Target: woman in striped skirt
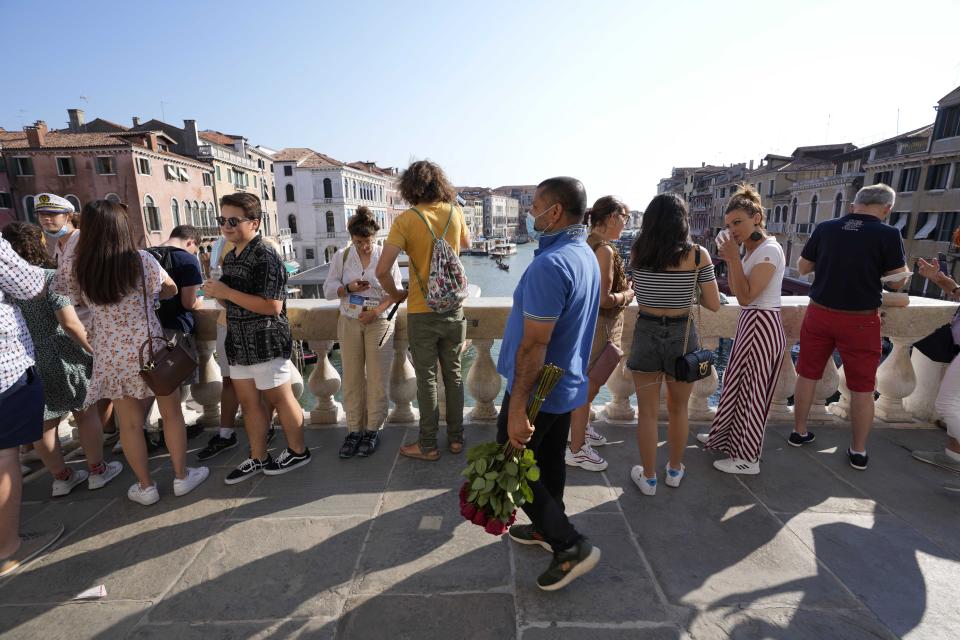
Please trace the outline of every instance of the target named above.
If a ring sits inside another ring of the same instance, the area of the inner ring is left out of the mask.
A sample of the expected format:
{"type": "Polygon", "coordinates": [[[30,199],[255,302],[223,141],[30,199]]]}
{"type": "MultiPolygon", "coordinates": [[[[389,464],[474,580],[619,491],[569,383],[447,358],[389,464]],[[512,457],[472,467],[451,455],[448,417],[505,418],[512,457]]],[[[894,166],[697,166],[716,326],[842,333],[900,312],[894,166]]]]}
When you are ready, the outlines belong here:
{"type": "Polygon", "coordinates": [[[784,254],[777,240],[765,232],[761,196],[749,186],[742,186],[731,198],[725,212],[726,231],[718,237],[718,252],[728,265],[729,284],[741,307],[733,348],[723,380],[723,389],[719,406],[710,432],[696,436],[706,447],[727,453],[730,458],[714,461],[714,467],[728,473],[758,475],[765,424],[784,353],[786,342],[780,315],[781,287],[785,266],[784,254]],[[739,245],[746,249],[741,263],[739,245]]]}

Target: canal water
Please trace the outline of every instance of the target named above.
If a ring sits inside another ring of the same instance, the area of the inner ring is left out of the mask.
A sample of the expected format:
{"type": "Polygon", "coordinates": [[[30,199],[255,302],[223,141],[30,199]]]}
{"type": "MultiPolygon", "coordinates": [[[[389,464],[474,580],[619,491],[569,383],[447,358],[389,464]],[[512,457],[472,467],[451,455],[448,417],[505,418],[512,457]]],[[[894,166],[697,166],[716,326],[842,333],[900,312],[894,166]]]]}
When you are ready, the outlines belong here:
{"type": "MultiPolygon", "coordinates": [[[[462,260],[470,283],[478,285],[483,297],[511,297],[522,274],[532,261],[537,244],[533,242],[518,246],[518,252],[504,260],[510,267],[509,271],[500,270],[493,259],[486,256],[463,256],[462,260]]],[[[724,339],[717,353],[717,367],[721,380],[731,342],[724,339]]],[[[476,350],[471,346],[463,355],[463,375],[464,381],[476,357],[476,350]]],[[[306,386],[301,401],[305,409],[312,409],[316,404],[316,400],[306,386]]],[[[595,402],[598,406],[609,402],[612,398],[607,388],[603,386],[595,402]]],[[[335,349],[330,355],[331,364],[342,374],[342,366],[339,351],[335,349]]],[[[501,342],[497,339],[491,351],[492,358],[496,364],[501,342]]],[[[719,390],[710,400],[711,405],[715,406],[719,399],[719,390]]],[[[466,405],[471,406],[475,403],[466,390],[466,405]]],[[[313,368],[311,364],[304,372],[304,379],[307,380],[313,368]]],[[[495,404],[499,407],[504,392],[502,388],[495,404]]],[[[337,401],[342,401],[342,390],[336,394],[337,401]]],[[[635,396],[630,399],[635,407],[636,401],[635,396]]]]}

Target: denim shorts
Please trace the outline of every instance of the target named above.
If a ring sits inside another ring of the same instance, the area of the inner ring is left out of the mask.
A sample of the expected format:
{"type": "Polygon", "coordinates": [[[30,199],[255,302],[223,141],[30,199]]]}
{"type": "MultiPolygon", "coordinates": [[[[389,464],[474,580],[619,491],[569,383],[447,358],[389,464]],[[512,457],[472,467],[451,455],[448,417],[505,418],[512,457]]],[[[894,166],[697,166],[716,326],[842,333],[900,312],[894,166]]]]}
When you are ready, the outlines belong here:
{"type": "Polygon", "coordinates": [[[699,348],[699,340],[695,323],[690,323],[690,335],[684,352],[684,342],[687,326],[687,316],[676,318],[663,318],[640,313],[637,318],[632,345],[626,365],[627,369],[636,372],[663,372],[671,377],[675,377],[675,365],[678,358],[699,348]]]}

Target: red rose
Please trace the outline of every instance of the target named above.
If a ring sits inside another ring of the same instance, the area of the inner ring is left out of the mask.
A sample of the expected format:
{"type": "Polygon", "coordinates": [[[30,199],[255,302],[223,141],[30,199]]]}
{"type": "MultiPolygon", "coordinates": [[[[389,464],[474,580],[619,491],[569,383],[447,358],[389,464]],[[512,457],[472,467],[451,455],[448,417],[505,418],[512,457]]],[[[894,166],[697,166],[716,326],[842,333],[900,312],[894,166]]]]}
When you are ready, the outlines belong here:
{"type": "Polygon", "coordinates": [[[459,492],[459,496],[462,503],[466,502],[469,492],[469,482],[465,482],[461,487],[459,492]]]}
{"type": "Polygon", "coordinates": [[[477,509],[475,505],[471,503],[465,503],[461,508],[461,513],[464,518],[472,521],[474,517],[477,512],[477,509]]]}
{"type": "Polygon", "coordinates": [[[488,515],[485,510],[478,509],[471,519],[473,523],[479,526],[485,526],[488,521],[488,515]]]}
{"type": "Polygon", "coordinates": [[[503,522],[498,518],[492,518],[485,524],[485,531],[490,534],[499,536],[503,534],[506,528],[503,522]]]}
{"type": "Polygon", "coordinates": [[[508,527],[514,524],[514,523],[516,519],[516,508],[515,510],[511,512],[507,525],[508,527]]]}

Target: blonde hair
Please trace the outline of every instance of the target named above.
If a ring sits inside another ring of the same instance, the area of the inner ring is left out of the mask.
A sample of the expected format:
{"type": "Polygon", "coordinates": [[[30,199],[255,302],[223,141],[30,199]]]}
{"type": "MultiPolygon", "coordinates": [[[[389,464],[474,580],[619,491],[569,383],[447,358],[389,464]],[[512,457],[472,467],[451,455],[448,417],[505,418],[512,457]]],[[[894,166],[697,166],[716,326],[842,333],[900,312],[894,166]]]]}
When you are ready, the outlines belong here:
{"type": "Polygon", "coordinates": [[[748,213],[751,217],[758,214],[760,215],[760,227],[765,228],[766,217],[762,204],[762,200],[760,194],[752,186],[745,184],[741,184],[736,186],[737,192],[731,196],[724,213],[725,215],[737,210],[742,210],[748,213]]]}

